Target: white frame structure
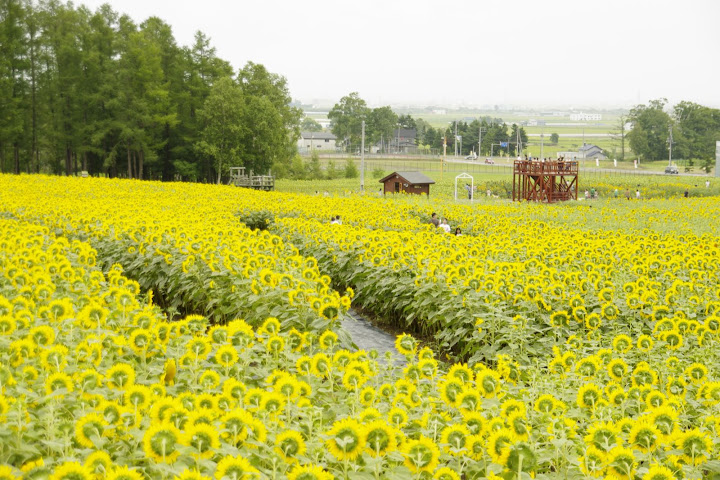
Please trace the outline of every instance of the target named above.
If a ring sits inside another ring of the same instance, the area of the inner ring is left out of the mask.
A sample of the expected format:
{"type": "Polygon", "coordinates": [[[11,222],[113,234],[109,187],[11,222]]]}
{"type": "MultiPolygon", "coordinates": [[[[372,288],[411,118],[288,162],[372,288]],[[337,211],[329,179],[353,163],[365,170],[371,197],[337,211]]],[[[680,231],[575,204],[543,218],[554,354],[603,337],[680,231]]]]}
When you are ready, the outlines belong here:
{"type": "Polygon", "coordinates": [[[470,175],[466,173],[463,173],[455,177],[455,200],[456,202],[458,198],[457,195],[457,190],[458,180],[461,179],[470,179],[471,181],[471,194],[470,199],[472,203],[474,200],[474,178],[470,175]]]}

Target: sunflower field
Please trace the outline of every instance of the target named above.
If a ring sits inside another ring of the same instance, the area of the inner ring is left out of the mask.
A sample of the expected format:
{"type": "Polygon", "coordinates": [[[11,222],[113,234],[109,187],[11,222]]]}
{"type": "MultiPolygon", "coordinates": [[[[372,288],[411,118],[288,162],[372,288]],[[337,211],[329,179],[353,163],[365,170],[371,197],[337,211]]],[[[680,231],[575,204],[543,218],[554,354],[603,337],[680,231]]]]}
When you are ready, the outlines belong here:
{"type": "Polygon", "coordinates": [[[718,203],[715,198],[691,199],[683,203],[666,200],[545,206],[496,202],[472,206],[422,198],[332,197],[253,191],[222,186],[53,177],[0,175],[0,479],[111,480],[170,479],[408,479],[598,479],[656,480],[720,478],[720,379],[718,375],[720,318],[718,203]],[[408,332],[397,337],[395,358],[355,348],[340,324],[352,304],[408,332]],[[434,210],[462,229],[462,237],[437,232],[427,221],[434,210]],[[340,214],[342,225],[328,222],[340,214]]]}

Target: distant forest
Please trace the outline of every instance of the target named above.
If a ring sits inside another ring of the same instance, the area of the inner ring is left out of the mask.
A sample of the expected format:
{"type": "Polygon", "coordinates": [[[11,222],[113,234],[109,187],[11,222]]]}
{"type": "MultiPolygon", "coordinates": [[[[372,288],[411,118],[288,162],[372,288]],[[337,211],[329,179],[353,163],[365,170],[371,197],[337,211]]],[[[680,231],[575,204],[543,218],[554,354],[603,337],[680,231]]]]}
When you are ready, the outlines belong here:
{"type": "Polygon", "coordinates": [[[0,0],[0,172],[40,172],[71,175],[84,171],[111,176],[164,180],[219,181],[230,166],[239,165],[263,174],[275,163],[287,163],[294,154],[302,111],[293,107],[284,77],[268,72],[262,65],[249,63],[236,73],[228,62],[218,57],[207,35],[197,31],[192,47],[178,46],[169,24],[154,16],[139,25],[106,5],[94,12],[85,7],[56,1],[0,0]]]}

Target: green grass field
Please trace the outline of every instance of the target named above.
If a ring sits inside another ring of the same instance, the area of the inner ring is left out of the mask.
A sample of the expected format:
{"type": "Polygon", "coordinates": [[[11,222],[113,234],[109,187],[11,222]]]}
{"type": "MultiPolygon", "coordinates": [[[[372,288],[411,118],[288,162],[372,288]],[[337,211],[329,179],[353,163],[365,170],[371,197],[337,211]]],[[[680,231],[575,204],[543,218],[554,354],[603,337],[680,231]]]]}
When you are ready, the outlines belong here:
{"type": "MultiPolygon", "coordinates": [[[[417,160],[404,160],[371,158],[366,160],[365,173],[365,190],[368,194],[377,195],[381,185],[378,180],[393,171],[421,171],[436,182],[431,188],[431,197],[438,197],[450,198],[454,197],[455,177],[463,172],[473,176],[474,183],[477,187],[477,199],[483,201],[494,201],[511,198],[513,175],[509,162],[500,162],[495,165],[447,163],[441,166],[439,159],[417,160]],[[485,193],[489,188],[493,196],[487,200],[485,193]]],[[[691,197],[715,195],[720,195],[720,181],[710,177],[702,176],[649,175],[643,172],[663,170],[667,162],[657,162],[641,165],[637,171],[632,168],[632,163],[626,162],[613,172],[612,161],[600,162],[600,168],[612,171],[596,170],[594,161],[586,167],[581,165],[579,177],[579,190],[581,198],[585,189],[595,188],[602,198],[613,196],[616,188],[621,198],[626,188],[634,192],[636,188],[640,188],[643,198],[674,198],[682,196],[687,187],[691,197]],[[707,179],[711,180],[710,188],[704,187],[707,179]]],[[[276,180],[276,190],[281,191],[314,194],[346,195],[360,191],[360,178],[349,179],[340,178],[332,180],[276,180]]],[[[458,183],[458,198],[465,198],[464,181],[458,183]]],[[[323,168],[327,165],[327,159],[322,159],[323,168]]],[[[336,165],[343,166],[344,162],[336,161],[336,165]]]]}

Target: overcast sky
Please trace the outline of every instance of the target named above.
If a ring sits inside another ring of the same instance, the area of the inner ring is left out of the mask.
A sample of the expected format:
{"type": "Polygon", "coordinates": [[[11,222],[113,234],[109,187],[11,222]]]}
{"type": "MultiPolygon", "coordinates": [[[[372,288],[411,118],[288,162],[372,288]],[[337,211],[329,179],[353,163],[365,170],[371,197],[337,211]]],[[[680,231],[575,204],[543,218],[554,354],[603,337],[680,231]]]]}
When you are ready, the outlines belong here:
{"type": "Polygon", "coordinates": [[[154,14],[171,25],[179,45],[191,45],[195,31],[201,30],[209,36],[219,55],[237,68],[252,60],[287,78],[292,97],[309,103],[324,98],[333,102],[355,90],[373,106],[387,104],[503,105],[628,106],[665,96],[672,103],[685,100],[720,107],[720,0],[516,0],[512,1],[340,0],[79,0],[92,9],[109,2],[119,13],[126,13],[139,22],[154,14]]]}

